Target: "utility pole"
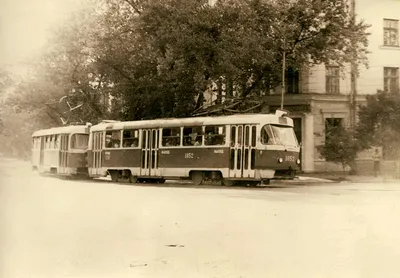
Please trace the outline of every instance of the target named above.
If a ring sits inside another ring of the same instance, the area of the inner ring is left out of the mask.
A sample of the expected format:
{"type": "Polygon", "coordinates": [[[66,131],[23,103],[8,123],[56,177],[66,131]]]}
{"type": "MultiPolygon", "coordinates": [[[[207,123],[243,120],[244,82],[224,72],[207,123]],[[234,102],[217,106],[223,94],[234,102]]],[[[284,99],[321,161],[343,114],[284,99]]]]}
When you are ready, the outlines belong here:
{"type": "MultiPolygon", "coordinates": [[[[350,101],[350,122],[352,131],[354,131],[356,127],[357,109],[357,105],[356,101],[357,95],[357,79],[358,67],[356,59],[357,59],[356,44],[355,45],[353,38],[352,40],[352,46],[353,50],[351,62],[351,93],[349,103],[350,101]]],[[[350,0],[351,8],[351,15],[350,13],[352,24],[356,24],[356,14],[355,10],[356,4],[355,0],[350,0]]],[[[357,173],[357,165],[354,160],[351,166],[351,172],[353,173],[357,173]]]]}
{"type": "Polygon", "coordinates": [[[286,56],[285,43],[285,39],[284,41],[283,57],[282,68],[282,82],[281,99],[281,110],[283,110],[284,101],[285,87],[285,81],[286,63],[286,56]]]}
{"type": "MultiPolygon", "coordinates": [[[[356,124],[357,106],[356,100],[357,94],[357,65],[356,60],[357,54],[355,49],[355,45],[353,43],[353,47],[354,51],[352,55],[351,68],[351,85],[350,106],[350,116],[351,128],[355,128],[356,124]]],[[[356,18],[355,7],[356,3],[354,2],[357,0],[351,0],[351,15],[353,24],[355,24],[356,18]]]]}

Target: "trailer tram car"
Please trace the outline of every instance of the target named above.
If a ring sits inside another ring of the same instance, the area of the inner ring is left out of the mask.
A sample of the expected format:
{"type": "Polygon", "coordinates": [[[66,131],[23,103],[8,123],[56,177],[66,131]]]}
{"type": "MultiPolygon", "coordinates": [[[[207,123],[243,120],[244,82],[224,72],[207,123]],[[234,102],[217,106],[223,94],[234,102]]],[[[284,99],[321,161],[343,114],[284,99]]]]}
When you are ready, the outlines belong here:
{"type": "Polygon", "coordinates": [[[72,126],[67,126],[41,130],[34,132],[32,136],[33,141],[32,150],[32,169],[37,171],[41,174],[53,174],[61,176],[84,176],[88,177],[87,156],[87,151],[89,136],[89,131],[90,125],[70,125],[72,126]]]}
{"type": "Polygon", "coordinates": [[[267,185],[271,179],[293,179],[300,166],[299,153],[300,149],[293,128],[293,120],[279,111],[275,114],[256,114],[208,117],[121,122],[113,121],[106,121],[91,127],[88,152],[88,158],[89,176],[95,178],[110,175],[113,182],[128,180],[133,183],[140,182],[154,182],[163,183],[167,179],[191,179],[196,186],[207,181],[221,182],[225,185],[244,183],[254,185],[262,182],[267,185]]]}

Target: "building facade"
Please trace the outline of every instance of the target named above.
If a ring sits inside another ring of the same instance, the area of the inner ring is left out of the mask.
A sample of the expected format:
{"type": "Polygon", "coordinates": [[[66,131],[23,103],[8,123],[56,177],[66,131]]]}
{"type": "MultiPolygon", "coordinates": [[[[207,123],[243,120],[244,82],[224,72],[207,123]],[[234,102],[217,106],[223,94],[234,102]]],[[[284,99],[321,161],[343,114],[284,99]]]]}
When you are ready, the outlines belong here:
{"type": "MultiPolygon", "coordinates": [[[[340,166],[326,161],[320,155],[317,148],[325,143],[325,130],[331,125],[336,125],[340,124],[348,126],[355,122],[357,113],[355,107],[365,104],[367,95],[376,94],[378,90],[384,90],[388,92],[398,92],[400,85],[399,79],[400,57],[400,0],[348,0],[353,4],[357,21],[362,20],[371,26],[367,31],[372,34],[368,37],[369,41],[368,68],[360,65],[358,77],[352,79],[351,65],[342,68],[328,65],[317,65],[310,68],[304,68],[297,72],[287,70],[286,77],[286,92],[284,96],[284,109],[289,111],[295,123],[295,130],[302,147],[302,171],[307,172],[313,172],[341,170],[340,166]]],[[[263,111],[271,112],[280,107],[281,102],[280,87],[275,92],[263,97],[266,104],[263,111]]],[[[360,168],[372,170],[372,152],[365,152],[358,155],[357,164],[362,165],[360,168]]],[[[213,84],[205,94],[205,103],[212,104],[216,98],[217,85],[213,84]]]]}
{"type": "MultiPolygon", "coordinates": [[[[325,131],[328,125],[344,124],[346,126],[351,125],[353,92],[357,93],[354,99],[357,105],[365,103],[366,95],[376,94],[379,89],[394,93],[399,91],[400,45],[399,35],[400,21],[400,0],[355,0],[355,11],[357,20],[363,20],[371,26],[368,31],[372,34],[369,37],[369,68],[361,67],[360,72],[352,88],[351,70],[350,66],[343,69],[334,66],[320,65],[304,69],[297,76],[292,76],[287,80],[284,107],[295,120],[295,126],[297,135],[302,147],[302,168],[304,172],[312,172],[340,170],[339,166],[326,161],[319,154],[317,147],[325,143],[325,131]]],[[[357,162],[364,170],[372,167],[371,155],[366,152],[359,155],[357,162]]],[[[264,98],[271,111],[279,107],[281,102],[280,95],[269,95],[264,98]]]]}

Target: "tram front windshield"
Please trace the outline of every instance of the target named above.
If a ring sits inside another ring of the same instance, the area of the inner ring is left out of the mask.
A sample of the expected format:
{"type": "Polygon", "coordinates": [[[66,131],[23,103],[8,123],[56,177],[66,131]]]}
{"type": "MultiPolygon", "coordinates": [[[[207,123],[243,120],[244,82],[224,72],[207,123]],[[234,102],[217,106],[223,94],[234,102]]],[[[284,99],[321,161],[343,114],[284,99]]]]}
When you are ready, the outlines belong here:
{"type": "Polygon", "coordinates": [[[84,149],[84,150],[88,148],[89,135],[87,134],[73,134],[71,138],[71,148],[74,149],[84,149]]]}
{"type": "Polygon", "coordinates": [[[261,132],[261,143],[265,145],[280,145],[287,146],[296,147],[298,146],[298,142],[296,136],[292,127],[279,125],[267,124],[262,127],[261,132]]]}

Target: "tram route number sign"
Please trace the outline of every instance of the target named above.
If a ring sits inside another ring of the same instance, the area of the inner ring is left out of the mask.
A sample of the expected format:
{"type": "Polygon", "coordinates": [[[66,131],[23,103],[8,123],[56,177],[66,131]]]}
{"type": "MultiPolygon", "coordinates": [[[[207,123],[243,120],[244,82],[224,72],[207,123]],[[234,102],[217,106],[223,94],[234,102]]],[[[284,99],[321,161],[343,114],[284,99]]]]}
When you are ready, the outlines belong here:
{"type": "MultiPolygon", "coordinates": [[[[194,153],[185,153],[184,157],[186,158],[184,159],[193,159],[194,157],[194,153]]],[[[223,154],[224,152],[224,150],[214,150],[214,153],[219,154],[223,154]]]]}
{"type": "Polygon", "coordinates": [[[194,153],[185,153],[185,158],[188,159],[193,159],[194,157],[194,153]]]}
{"type": "Polygon", "coordinates": [[[295,162],[295,157],[293,156],[287,156],[286,154],[285,159],[285,161],[295,162]]]}
{"type": "Polygon", "coordinates": [[[111,152],[107,151],[103,154],[105,154],[105,160],[110,160],[110,153],[111,152]]]}

